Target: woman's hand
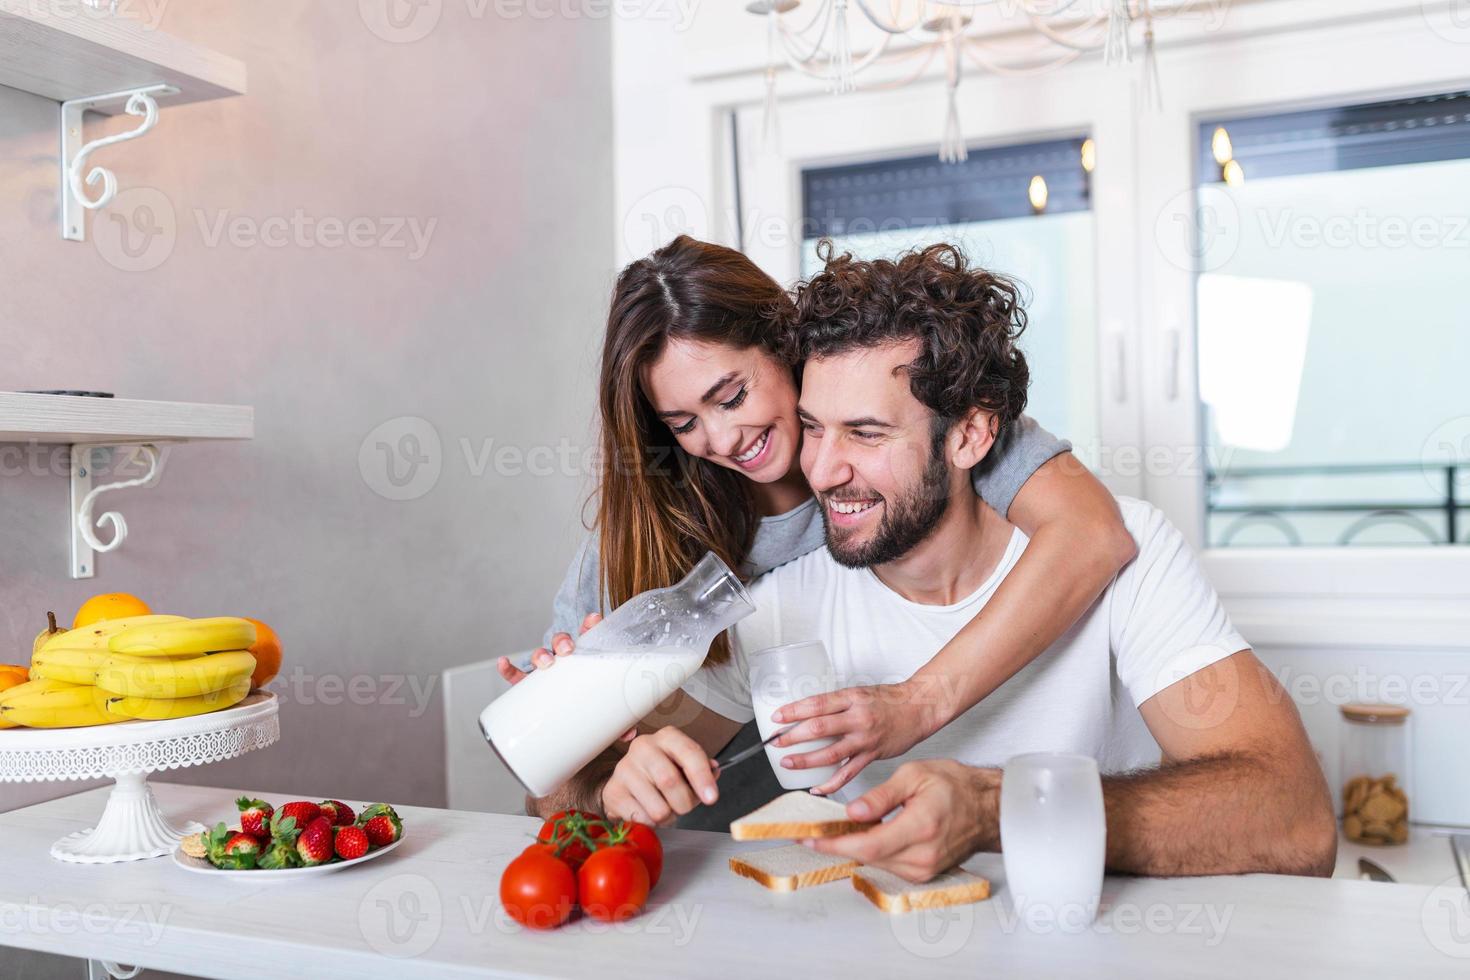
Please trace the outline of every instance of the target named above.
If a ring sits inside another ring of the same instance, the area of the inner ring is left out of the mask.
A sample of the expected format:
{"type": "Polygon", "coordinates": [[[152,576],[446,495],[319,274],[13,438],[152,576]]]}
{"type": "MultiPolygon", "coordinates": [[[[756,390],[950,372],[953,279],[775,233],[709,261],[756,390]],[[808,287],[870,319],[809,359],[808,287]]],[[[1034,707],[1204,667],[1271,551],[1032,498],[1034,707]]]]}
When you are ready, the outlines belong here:
{"type": "MultiPolygon", "coordinates": [[[[557,658],[570,655],[575,651],[575,643],[568,633],[558,633],[553,637],[552,646],[555,651],[555,656],[543,647],[533,652],[532,659],[533,669],[546,669],[555,664],[557,658]]],[[[501,656],[497,662],[497,668],[501,676],[512,686],[529,676],[529,672],[523,671],[510,662],[509,657],[501,656]]],[[[590,613],[584,618],[579,633],[584,634],[604,619],[600,613],[590,613]]],[[[619,742],[629,742],[638,735],[636,726],[619,736],[619,742]]]]}
{"type": "Polygon", "coordinates": [[[821,796],[837,791],[874,760],[898,757],[933,733],[931,710],[907,683],[848,688],[806,698],[781,707],[773,716],[778,725],[800,724],[792,731],[778,738],[773,745],[783,747],[835,736],[838,740],[828,747],[783,758],[783,766],[797,770],[831,765],[847,760],[830,780],[810,791],[821,796]]]}
{"type": "MultiPolygon", "coordinates": [[[[575,642],[568,633],[556,633],[551,641],[555,656],[543,646],[532,653],[532,669],[544,669],[553,666],[557,657],[569,655],[574,652],[575,642]]],[[[497,668],[502,678],[512,685],[529,676],[529,672],[520,670],[507,657],[503,656],[497,660],[497,668]]],[[[590,613],[584,618],[579,633],[584,634],[603,619],[600,613],[590,613]]]]}

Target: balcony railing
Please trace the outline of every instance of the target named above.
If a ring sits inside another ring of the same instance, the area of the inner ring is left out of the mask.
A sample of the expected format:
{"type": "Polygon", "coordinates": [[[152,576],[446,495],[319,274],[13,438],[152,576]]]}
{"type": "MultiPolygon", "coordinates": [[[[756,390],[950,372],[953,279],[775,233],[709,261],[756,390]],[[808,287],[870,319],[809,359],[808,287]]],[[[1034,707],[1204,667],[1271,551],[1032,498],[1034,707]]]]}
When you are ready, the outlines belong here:
{"type": "Polygon", "coordinates": [[[1361,515],[1336,534],[1334,545],[1345,546],[1365,543],[1360,540],[1366,531],[1392,524],[1407,529],[1425,544],[1444,545],[1470,544],[1470,534],[1461,537],[1470,500],[1463,500],[1456,486],[1470,474],[1470,463],[1358,464],[1234,468],[1206,473],[1206,499],[1208,515],[1237,515],[1210,537],[1212,546],[1229,547],[1242,531],[1264,526],[1276,530],[1289,546],[1305,545],[1298,519],[1305,515],[1361,515]],[[1360,498],[1321,500],[1245,500],[1221,499],[1245,496],[1239,484],[1253,480],[1304,478],[1374,477],[1423,474],[1431,484],[1443,487],[1439,494],[1426,499],[1391,500],[1360,498]],[[1439,517],[1437,522],[1425,516],[1439,517]]]}

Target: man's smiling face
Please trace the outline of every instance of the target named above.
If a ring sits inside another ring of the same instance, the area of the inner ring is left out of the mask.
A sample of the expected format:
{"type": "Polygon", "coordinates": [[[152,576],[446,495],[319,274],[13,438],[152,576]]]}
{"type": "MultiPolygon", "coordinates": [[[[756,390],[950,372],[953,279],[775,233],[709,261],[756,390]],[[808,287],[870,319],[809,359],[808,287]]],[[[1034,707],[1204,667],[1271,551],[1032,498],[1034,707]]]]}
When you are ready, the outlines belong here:
{"type": "Polygon", "coordinates": [[[905,367],[920,353],[917,339],[854,350],[806,361],[798,411],[804,431],[801,456],[802,469],[821,504],[829,550],[839,563],[854,568],[889,562],[905,554],[929,535],[946,511],[956,481],[955,470],[946,459],[944,433],[935,436],[935,414],[912,394],[905,367]]]}

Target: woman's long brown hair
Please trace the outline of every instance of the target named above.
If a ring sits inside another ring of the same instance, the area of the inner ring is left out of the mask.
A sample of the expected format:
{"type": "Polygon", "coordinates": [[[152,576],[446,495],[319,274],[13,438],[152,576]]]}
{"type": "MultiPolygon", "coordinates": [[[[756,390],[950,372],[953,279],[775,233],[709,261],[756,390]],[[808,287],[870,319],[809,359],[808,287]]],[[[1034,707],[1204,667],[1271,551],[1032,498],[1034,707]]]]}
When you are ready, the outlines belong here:
{"type": "MultiPolygon", "coordinates": [[[[707,551],[712,551],[734,570],[741,571],[759,523],[747,477],[684,452],[643,391],[643,375],[673,339],[719,343],[742,349],[757,346],[780,357],[783,317],[791,308],[788,294],[743,254],[732,249],[682,236],[622,270],[614,290],[604,342],[599,385],[602,460],[596,524],[600,549],[600,583],[613,608],[640,592],[677,583],[707,551]]],[[[717,664],[728,658],[728,643],[722,634],[711,647],[710,661],[717,664]]]]}

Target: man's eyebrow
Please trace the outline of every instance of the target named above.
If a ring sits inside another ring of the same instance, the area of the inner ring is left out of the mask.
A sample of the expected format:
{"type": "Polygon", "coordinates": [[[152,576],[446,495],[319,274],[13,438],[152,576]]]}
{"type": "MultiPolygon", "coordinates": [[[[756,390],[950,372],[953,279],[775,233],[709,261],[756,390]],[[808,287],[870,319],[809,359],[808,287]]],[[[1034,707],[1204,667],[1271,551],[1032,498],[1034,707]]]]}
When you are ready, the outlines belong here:
{"type": "MultiPolygon", "coordinates": [[[[732,372],[727,373],[715,382],[700,398],[700,404],[707,404],[711,402],[719,391],[736,377],[738,372],[732,372]]],[[[662,411],[657,413],[659,418],[674,418],[689,415],[688,411],[662,411]]]]}
{"type": "MultiPolygon", "coordinates": [[[[895,424],[883,421],[872,416],[843,421],[842,425],[848,428],[876,428],[891,429],[896,428],[895,424]]],[[[817,419],[808,411],[798,405],[797,412],[799,418],[817,424],[817,419]]]]}

